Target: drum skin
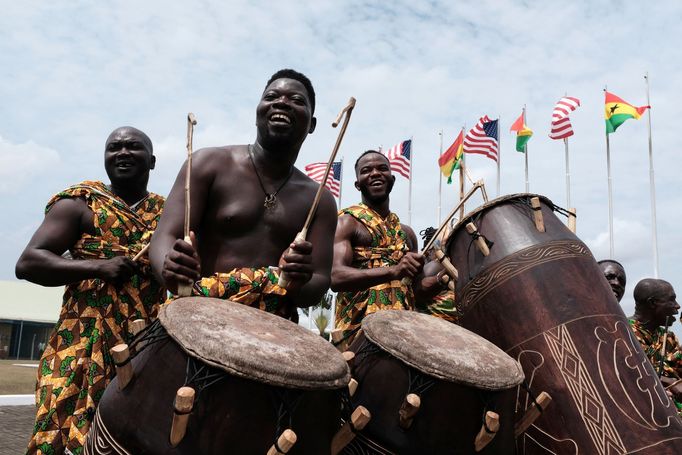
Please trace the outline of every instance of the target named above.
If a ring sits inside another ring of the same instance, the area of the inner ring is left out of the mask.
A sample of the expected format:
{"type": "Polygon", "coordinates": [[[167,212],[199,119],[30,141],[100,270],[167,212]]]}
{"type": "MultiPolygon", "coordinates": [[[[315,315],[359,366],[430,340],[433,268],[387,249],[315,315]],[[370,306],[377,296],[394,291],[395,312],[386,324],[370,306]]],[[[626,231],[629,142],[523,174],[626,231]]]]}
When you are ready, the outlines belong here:
{"type": "MultiPolygon", "coordinates": [[[[682,422],[631,330],[628,322],[590,251],[553,213],[551,200],[541,197],[542,213],[546,232],[536,230],[528,200],[535,195],[521,194],[496,199],[469,214],[455,228],[447,244],[447,254],[459,272],[456,294],[463,311],[462,326],[493,342],[522,365],[527,381],[534,393],[548,392],[553,400],[547,409],[525,433],[517,438],[517,452],[521,454],[682,454],[682,422]],[[473,220],[480,233],[494,243],[487,258],[478,251],[463,226],[473,220]]],[[[516,405],[519,416],[531,404],[525,393],[520,389],[516,405]]]]}
{"type": "MultiPolygon", "coordinates": [[[[437,379],[432,387],[420,395],[421,405],[408,431],[399,427],[399,410],[409,388],[409,378],[408,367],[401,361],[383,351],[368,355],[363,361],[356,361],[352,370],[353,376],[358,382],[358,387],[352,399],[353,407],[362,405],[370,411],[372,418],[362,431],[363,435],[383,447],[387,451],[371,451],[357,446],[352,450],[346,450],[343,454],[370,453],[391,453],[404,455],[447,454],[514,454],[513,411],[516,395],[516,388],[498,392],[489,392],[437,379]],[[492,441],[480,452],[474,452],[474,441],[481,427],[484,410],[484,399],[494,401],[495,408],[489,408],[500,414],[500,429],[492,441]]],[[[355,353],[362,345],[366,339],[362,331],[348,348],[355,353]]]]}
{"type": "MultiPolygon", "coordinates": [[[[204,390],[195,402],[185,437],[175,449],[170,446],[169,439],[175,393],[185,380],[187,355],[170,337],[147,347],[132,360],[134,379],[120,392],[116,378],[107,388],[98,407],[99,416],[109,433],[131,454],[265,454],[275,440],[276,424],[276,413],[273,402],[272,388],[265,384],[229,375],[204,390]]],[[[294,414],[292,428],[297,434],[297,442],[288,454],[330,454],[330,441],[340,425],[340,396],[338,390],[304,391],[294,414]]]]}

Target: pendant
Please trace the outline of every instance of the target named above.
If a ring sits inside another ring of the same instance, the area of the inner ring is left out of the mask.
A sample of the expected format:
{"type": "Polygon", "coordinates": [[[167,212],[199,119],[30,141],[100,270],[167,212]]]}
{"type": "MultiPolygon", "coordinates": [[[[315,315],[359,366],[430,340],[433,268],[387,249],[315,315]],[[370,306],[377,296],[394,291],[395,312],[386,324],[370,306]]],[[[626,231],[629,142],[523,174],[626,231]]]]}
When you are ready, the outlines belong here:
{"type": "Polygon", "coordinates": [[[274,208],[276,204],[276,195],[274,194],[266,194],[266,196],[263,204],[265,208],[269,210],[274,208]]]}

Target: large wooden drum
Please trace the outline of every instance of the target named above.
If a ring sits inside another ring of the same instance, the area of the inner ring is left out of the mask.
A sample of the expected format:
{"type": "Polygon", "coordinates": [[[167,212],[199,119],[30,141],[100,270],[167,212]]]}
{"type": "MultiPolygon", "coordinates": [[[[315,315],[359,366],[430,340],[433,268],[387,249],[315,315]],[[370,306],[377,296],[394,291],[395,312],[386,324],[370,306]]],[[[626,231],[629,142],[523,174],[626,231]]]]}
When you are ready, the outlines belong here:
{"type": "Polygon", "coordinates": [[[483,424],[487,412],[499,415],[499,426],[492,440],[482,448],[482,454],[514,454],[514,406],[516,399],[516,387],[524,379],[520,365],[490,342],[465,329],[435,317],[410,311],[382,311],[367,316],[362,323],[362,331],[349,348],[355,355],[352,371],[353,378],[358,381],[357,390],[351,398],[353,407],[362,405],[371,412],[372,418],[358,436],[344,451],[344,455],[377,454],[424,455],[429,454],[474,454],[477,435],[487,432],[483,424]],[[418,409],[413,408],[414,402],[407,399],[410,395],[418,397],[418,409]]]}
{"type": "MultiPolygon", "coordinates": [[[[649,362],[629,328],[628,322],[590,251],[554,214],[556,208],[550,200],[540,196],[543,232],[536,227],[530,194],[518,194],[495,199],[468,214],[455,228],[448,242],[448,255],[459,271],[456,295],[463,314],[461,325],[493,342],[521,364],[532,392],[547,391],[553,399],[551,405],[517,441],[518,454],[682,454],[682,423],[649,362]],[[474,238],[464,227],[472,221],[484,237],[493,244],[487,257],[475,247],[474,238]]],[[[532,403],[527,394],[519,390],[516,413],[522,413],[532,403]]]]}
{"type": "Polygon", "coordinates": [[[340,428],[342,398],[350,378],[348,366],[340,353],[321,337],[287,320],[256,309],[224,300],[191,297],[178,299],[162,307],[157,321],[138,336],[132,345],[138,352],[132,361],[133,380],[120,391],[117,378],[110,384],[101,400],[87,442],[86,454],[266,454],[285,429],[292,429],[298,438],[289,454],[329,454],[333,436],[340,428]],[[182,385],[192,387],[196,393],[185,436],[176,447],[171,447],[170,438],[176,392],[182,385]]]}

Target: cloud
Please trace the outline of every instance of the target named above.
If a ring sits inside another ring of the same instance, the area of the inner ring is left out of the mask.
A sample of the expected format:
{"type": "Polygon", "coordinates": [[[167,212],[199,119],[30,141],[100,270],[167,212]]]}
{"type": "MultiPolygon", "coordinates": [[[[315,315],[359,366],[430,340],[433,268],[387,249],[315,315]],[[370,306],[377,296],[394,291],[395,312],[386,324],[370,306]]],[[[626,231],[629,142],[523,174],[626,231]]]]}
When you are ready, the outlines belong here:
{"type": "Polygon", "coordinates": [[[46,174],[48,170],[54,170],[61,162],[59,154],[56,150],[39,145],[30,140],[16,145],[0,136],[0,194],[12,194],[20,192],[24,187],[38,177],[46,174]]]}

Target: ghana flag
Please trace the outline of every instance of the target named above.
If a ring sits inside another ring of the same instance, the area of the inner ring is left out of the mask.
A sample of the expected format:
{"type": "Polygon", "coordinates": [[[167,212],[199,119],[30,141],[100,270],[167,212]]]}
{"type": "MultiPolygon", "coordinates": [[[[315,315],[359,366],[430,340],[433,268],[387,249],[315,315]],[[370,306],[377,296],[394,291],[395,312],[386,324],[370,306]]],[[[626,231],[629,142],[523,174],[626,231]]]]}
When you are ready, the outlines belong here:
{"type": "Polygon", "coordinates": [[[463,130],[459,134],[452,145],[439,157],[438,164],[443,175],[448,178],[447,182],[448,184],[452,182],[452,174],[455,169],[459,169],[463,151],[463,130]]]}
{"type": "Polygon", "coordinates": [[[639,107],[629,104],[619,97],[605,90],[605,114],[606,132],[607,134],[615,132],[618,127],[627,120],[632,118],[639,119],[646,109],[650,108],[650,106],[641,106],[639,107]]]}
{"type": "Polygon", "coordinates": [[[526,145],[529,140],[533,134],[532,130],[526,126],[524,120],[525,114],[525,109],[519,117],[512,125],[510,128],[510,131],[517,131],[516,150],[519,152],[525,153],[526,149],[526,145]]]}

